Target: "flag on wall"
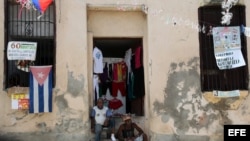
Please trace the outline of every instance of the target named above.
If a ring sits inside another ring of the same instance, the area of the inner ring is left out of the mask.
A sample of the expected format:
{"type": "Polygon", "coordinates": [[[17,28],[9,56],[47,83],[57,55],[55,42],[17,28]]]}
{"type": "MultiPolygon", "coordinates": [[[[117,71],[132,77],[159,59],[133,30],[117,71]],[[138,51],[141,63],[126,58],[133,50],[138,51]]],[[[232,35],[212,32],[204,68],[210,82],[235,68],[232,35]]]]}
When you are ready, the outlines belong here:
{"type": "Polygon", "coordinates": [[[29,109],[29,113],[35,113],[48,112],[52,112],[52,65],[48,65],[50,66],[30,66],[30,79],[29,84],[30,84],[29,88],[30,88],[29,94],[30,102],[29,109]]]}

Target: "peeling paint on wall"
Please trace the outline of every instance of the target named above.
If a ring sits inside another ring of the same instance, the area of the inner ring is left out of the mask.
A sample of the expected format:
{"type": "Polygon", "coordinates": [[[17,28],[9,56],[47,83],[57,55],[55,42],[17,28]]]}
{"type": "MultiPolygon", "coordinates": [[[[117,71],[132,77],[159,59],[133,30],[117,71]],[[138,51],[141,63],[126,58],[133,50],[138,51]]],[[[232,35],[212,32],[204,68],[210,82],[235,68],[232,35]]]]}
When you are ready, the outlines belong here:
{"type": "Polygon", "coordinates": [[[56,105],[58,109],[57,116],[57,118],[55,126],[55,130],[60,133],[65,132],[73,133],[76,132],[81,132],[87,129],[88,123],[83,123],[84,115],[88,114],[85,112],[87,111],[84,112],[84,104],[83,100],[88,98],[88,96],[84,94],[84,78],[83,76],[79,76],[78,78],[73,77],[73,72],[68,72],[68,80],[67,91],[65,92],[60,92],[60,90],[56,90],[57,95],[55,98],[56,105]],[[82,108],[80,107],[74,106],[73,104],[77,105],[78,104],[74,102],[78,102],[80,101],[82,103],[78,103],[83,106],[82,108]],[[85,95],[85,98],[81,98],[84,97],[85,95]]]}
{"type": "Polygon", "coordinates": [[[72,94],[72,96],[76,97],[77,96],[82,93],[82,92],[84,88],[84,77],[82,75],[77,79],[73,77],[73,73],[72,72],[68,72],[68,80],[67,91],[72,94]]]}
{"type": "MultiPolygon", "coordinates": [[[[164,93],[164,102],[154,101],[154,111],[160,116],[163,123],[166,123],[170,121],[170,119],[173,120],[173,129],[176,134],[180,135],[196,133],[200,133],[200,129],[201,130],[211,133],[218,132],[213,127],[217,122],[217,126],[223,126],[224,122],[229,123],[231,121],[227,118],[226,111],[220,111],[216,109],[215,105],[207,102],[204,98],[200,89],[199,61],[199,58],[195,57],[185,62],[172,63],[170,66],[170,71],[168,72],[168,76],[164,93]],[[218,125],[219,120],[221,124],[218,125]]],[[[222,132],[222,130],[219,131],[222,132]]]]}

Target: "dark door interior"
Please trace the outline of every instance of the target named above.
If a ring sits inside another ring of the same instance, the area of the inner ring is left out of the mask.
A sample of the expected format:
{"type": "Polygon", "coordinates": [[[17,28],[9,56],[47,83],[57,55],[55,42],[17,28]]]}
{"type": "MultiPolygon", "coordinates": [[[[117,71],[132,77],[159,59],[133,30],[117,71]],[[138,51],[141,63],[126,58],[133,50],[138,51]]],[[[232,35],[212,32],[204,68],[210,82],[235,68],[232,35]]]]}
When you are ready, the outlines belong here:
{"type": "MultiPolygon", "coordinates": [[[[135,49],[140,43],[142,46],[142,38],[94,38],[94,46],[98,47],[102,52],[104,58],[124,58],[125,54],[126,51],[131,48],[132,50],[135,49]]],[[[139,77],[143,77],[140,81],[143,80],[143,86],[141,85],[140,84],[140,88],[137,89],[139,90],[143,89],[143,91],[138,91],[139,93],[143,93],[142,96],[132,99],[128,98],[128,96],[126,96],[126,113],[131,113],[136,115],[137,116],[143,116],[144,114],[144,93],[145,95],[144,87],[144,74],[143,74],[139,77]]],[[[127,88],[126,91],[128,91],[127,88]]],[[[136,89],[135,92],[137,91],[136,89]]]]}

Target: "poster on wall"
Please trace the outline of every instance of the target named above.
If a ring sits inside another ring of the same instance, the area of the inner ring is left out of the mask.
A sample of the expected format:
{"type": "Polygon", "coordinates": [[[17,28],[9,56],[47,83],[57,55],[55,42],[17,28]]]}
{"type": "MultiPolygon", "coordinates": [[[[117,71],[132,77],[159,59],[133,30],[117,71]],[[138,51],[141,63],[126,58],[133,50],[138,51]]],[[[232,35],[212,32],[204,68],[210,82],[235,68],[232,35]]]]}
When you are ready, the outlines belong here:
{"type": "Polygon", "coordinates": [[[30,60],[34,61],[36,59],[37,43],[35,42],[31,42],[15,41],[10,41],[9,43],[8,41],[7,52],[7,59],[10,60],[30,60]]]}
{"type": "Polygon", "coordinates": [[[13,93],[15,94],[11,94],[11,103],[12,109],[19,110],[25,110],[29,109],[29,95],[25,93],[13,93]]]}
{"type": "Polygon", "coordinates": [[[213,30],[213,37],[214,49],[214,53],[217,65],[220,70],[236,68],[238,67],[245,66],[246,64],[243,57],[241,50],[240,28],[240,27],[241,26],[233,26],[229,27],[214,27],[213,30]]]}

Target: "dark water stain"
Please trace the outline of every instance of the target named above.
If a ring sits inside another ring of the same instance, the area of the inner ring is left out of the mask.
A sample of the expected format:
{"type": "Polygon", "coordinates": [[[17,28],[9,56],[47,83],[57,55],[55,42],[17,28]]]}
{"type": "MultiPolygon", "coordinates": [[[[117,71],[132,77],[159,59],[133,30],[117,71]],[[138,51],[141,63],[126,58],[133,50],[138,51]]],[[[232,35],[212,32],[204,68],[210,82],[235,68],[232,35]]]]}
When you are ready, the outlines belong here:
{"type": "Polygon", "coordinates": [[[78,77],[80,78],[78,79],[77,79],[73,77],[73,73],[72,72],[68,72],[68,76],[67,91],[71,94],[72,94],[73,97],[76,97],[83,93],[84,87],[84,77],[82,75],[78,77]]]}
{"type": "Polygon", "coordinates": [[[190,131],[190,127],[194,132],[198,133],[201,128],[207,128],[215,121],[222,117],[225,121],[222,123],[230,123],[231,121],[225,116],[221,116],[221,112],[214,112],[216,109],[216,105],[210,104],[202,105],[202,93],[200,90],[200,85],[199,64],[199,58],[195,57],[187,61],[188,62],[171,63],[166,84],[164,91],[164,102],[154,101],[154,110],[157,114],[162,116],[162,122],[167,122],[170,118],[174,119],[174,125],[178,134],[184,134],[190,131]]]}
{"type": "Polygon", "coordinates": [[[64,95],[60,95],[55,97],[56,104],[59,110],[59,112],[61,112],[69,107],[68,104],[67,100],[64,98],[64,95]]]}

